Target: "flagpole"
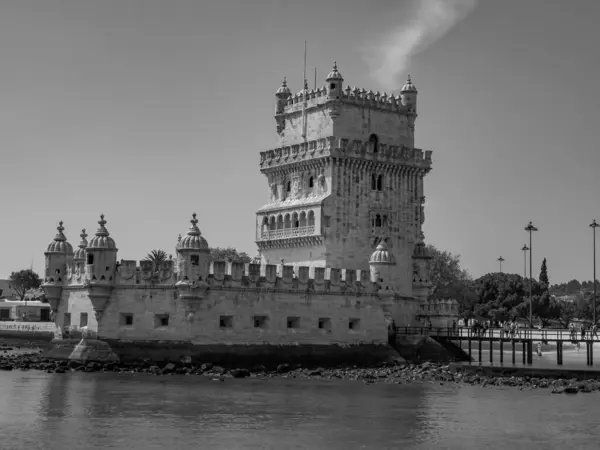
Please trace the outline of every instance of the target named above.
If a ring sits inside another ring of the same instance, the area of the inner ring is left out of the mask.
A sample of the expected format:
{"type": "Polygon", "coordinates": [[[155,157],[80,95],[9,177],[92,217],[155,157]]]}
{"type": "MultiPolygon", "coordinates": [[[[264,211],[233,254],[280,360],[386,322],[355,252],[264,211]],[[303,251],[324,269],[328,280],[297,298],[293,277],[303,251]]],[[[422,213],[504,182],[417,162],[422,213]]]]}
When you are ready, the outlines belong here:
{"type": "Polygon", "coordinates": [[[304,51],[303,74],[303,95],[302,118],[302,136],[306,142],[306,63],[307,43],[305,39],[304,44],[304,51]]]}

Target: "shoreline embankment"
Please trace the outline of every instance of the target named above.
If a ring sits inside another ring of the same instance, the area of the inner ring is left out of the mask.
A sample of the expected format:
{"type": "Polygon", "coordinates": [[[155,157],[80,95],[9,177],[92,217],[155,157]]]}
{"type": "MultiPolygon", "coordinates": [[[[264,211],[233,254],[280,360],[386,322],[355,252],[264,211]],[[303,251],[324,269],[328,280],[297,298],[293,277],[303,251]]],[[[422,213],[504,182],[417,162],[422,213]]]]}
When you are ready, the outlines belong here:
{"type": "Polygon", "coordinates": [[[379,383],[396,384],[427,383],[465,385],[477,385],[483,387],[511,387],[519,389],[547,389],[553,393],[587,393],[600,391],[600,371],[553,369],[534,369],[530,367],[492,367],[474,364],[425,362],[415,363],[406,362],[385,363],[375,366],[304,367],[298,364],[280,364],[276,367],[255,366],[250,368],[226,368],[209,362],[199,363],[177,363],[155,364],[150,362],[134,364],[122,364],[115,362],[104,363],[69,360],[56,360],[45,358],[43,352],[48,343],[40,340],[12,339],[0,339],[0,370],[40,370],[48,373],[63,374],[71,372],[107,372],[133,374],[145,374],[149,376],[203,376],[212,380],[225,382],[228,378],[255,378],[266,379],[278,377],[311,380],[344,380],[361,382],[367,384],[379,383]]]}

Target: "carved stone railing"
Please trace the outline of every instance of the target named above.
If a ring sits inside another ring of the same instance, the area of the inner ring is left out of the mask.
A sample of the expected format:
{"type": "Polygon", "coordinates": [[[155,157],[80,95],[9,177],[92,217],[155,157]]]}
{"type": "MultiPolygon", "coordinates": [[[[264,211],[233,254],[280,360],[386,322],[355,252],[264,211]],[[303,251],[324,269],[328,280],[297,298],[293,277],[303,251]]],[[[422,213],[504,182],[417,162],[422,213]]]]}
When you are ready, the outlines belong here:
{"type": "Polygon", "coordinates": [[[293,228],[288,228],[272,230],[263,230],[261,235],[260,240],[270,240],[290,238],[308,236],[315,234],[315,225],[306,226],[293,228]]]}

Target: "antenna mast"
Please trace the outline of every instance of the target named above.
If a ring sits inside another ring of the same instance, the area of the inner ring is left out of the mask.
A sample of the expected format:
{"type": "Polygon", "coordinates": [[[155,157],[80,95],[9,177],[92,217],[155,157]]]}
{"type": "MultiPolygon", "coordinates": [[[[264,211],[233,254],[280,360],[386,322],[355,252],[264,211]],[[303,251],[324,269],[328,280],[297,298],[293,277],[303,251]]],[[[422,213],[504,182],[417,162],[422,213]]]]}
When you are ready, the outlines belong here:
{"type": "Polygon", "coordinates": [[[314,71],[314,90],[316,90],[317,86],[317,69],[315,66],[314,71]]]}
{"type": "Polygon", "coordinates": [[[303,96],[302,117],[303,121],[302,122],[302,136],[306,142],[306,85],[307,81],[306,76],[306,62],[307,44],[305,40],[304,45],[304,53],[303,76],[303,96]]]}

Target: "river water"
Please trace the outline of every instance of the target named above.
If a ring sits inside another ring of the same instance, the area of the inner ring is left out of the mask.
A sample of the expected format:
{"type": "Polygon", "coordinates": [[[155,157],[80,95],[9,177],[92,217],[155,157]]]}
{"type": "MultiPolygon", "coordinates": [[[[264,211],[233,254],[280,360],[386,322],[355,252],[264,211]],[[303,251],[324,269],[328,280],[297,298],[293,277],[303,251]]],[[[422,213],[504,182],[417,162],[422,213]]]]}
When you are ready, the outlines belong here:
{"type": "Polygon", "coordinates": [[[216,382],[197,376],[177,376],[158,377],[136,374],[88,373],[49,374],[36,371],[0,372],[0,449],[123,449],[127,450],[180,449],[411,449],[597,449],[600,432],[598,425],[598,405],[600,394],[552,395],[549,390],[522,390],[507,388],[431,384],[391,385],[341,381],[315,381],[284,379],[228,379],[224,382],[216,382]]]}

